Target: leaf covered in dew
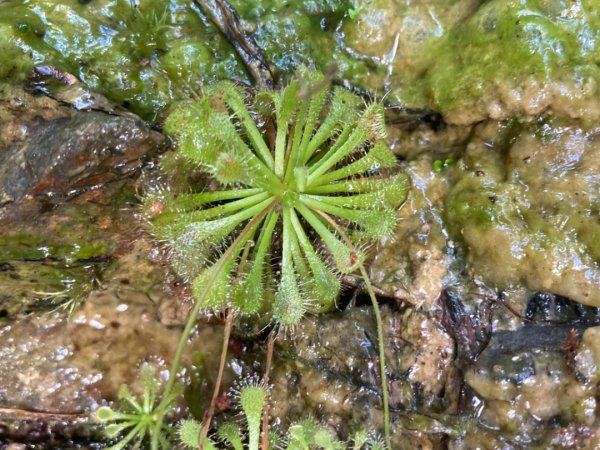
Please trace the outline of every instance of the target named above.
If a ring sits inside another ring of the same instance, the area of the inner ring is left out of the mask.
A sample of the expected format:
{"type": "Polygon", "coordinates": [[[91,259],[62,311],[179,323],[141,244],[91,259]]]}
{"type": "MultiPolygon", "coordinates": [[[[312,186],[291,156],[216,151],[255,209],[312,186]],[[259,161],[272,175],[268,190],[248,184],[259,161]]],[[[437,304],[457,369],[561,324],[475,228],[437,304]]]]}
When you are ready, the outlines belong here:
{"type": "Polygon", "coordinates": [[[200,272],[192,282],[192,294],[195,299],[202,299],[201,308],[216,310],[226,307],[229,297],[231,282],[231,271],[236,260],[229,260],[222,268],[217,265],[210,266],[200,272]]]}
{"type": "Polygon", "coordinates": [[[284,326],[292,326],[298,323],[307,311],[307,305],[308,301],[301,293],[298,280],[294,269],[291,263],[282,267],[282,273],[279,281],[274,303],[273,308],[273,315],[275,320],[284,326]]]}
{"type": "Polygon", "coordinates": [[[311,306],[311,312],[327,312],[334,309],[336,300],[341,287],[340,281],[338,277],[328,266],[322,259],[315,254],[307,254],[306,257],[312,272],[312,277],[307,284],[310,291],[313,295],[314,300],[311,306]]]}
{"type": "Polygon", "coordinates": [[[198,102],[191,100],[186,100],[177,103],[171,107],[169,114],[163,125],[163,131],[166,133],[175,137],[179,137],[194,132],[190,130],[190,125],[202,117],[201,116],[198,102]]]}
{"type": "MultiPolygon", "coordinates": [[[[186,447],[192,449],[197,449],[202,431],[202,425],[198,421],[191,419],[182,422],[177,429],[177,434],[182,444],[186,447]]],[[[216,450],[214,443],[207,437],[204,443],[204,450],[216,450]]]]}
{"type": "Polygon", "coordinates": [[[297,78],[282,90],[257,92],[252,100],[249,91],[230,81],[222,81],[204,89],[202,98],[181,104],[173,109],[164,128],[176,138],[180,154],[211,177],[215,191],[169,193],[145,203],[155,214],[147,214],[154,234],[171,246],[171,260],[178,273],[191,280],[192,295],[201,308],[216,309],[231,306],[244,315],[269,313],[274,321],[284,326],[294,326],[308,311],[319,312],[333,309],[341,287],[340,276],[358,270],[365,258],[364,249],[372,241],[392,234],[397,222],[396,210],[406,198],[408,183],[404,174],[388,174],[397,170],[397,159],[384,140],[387,136],[383,106],[375,101],[366,102],[361,97],[338,86],[332,88],[329,80],[321,74],[302,69],[297,78]],[[229,251],[228,244],[250,242],[254,244],[229,251]]]}
{"type": "Polygon", "coordinates": [[[367,151],[367,153],[350,163],[319,177],[319,184],[322,185],[327,183],[367,172],[375,173],[383,169],[395,167],[397,163],[396,156],[387,145],[382,141],[378,141],[374,146],[367,151]]]}
{"type": "Polygon", "coordinates": [[[248,423],[260,423],[263,411],[267,398],[267,393],[266,388],[256,381],[252,383],[249,383],[239,389],[239,398],[238,400],[243,412],[245,415],[248,423]]]}
{"type": "Polygon", "coordinates": [[[358,115],[362,101],[360,97],[340,87],[334,87],[332,97],[325,118],[318,127],[311,140],[308,146],[306,161],[322,145],[328,140],[333,140],[341,130],[350,125],[358,115]]]}
{"type": "Polygon", "coordinates": [[[100,422],[110,421],[120,417],[120,413],[115,412],[111,408],[106,406],[102,406],[96,410],[96,417],[100,422]]]}
{"type": "Polygon", "coordinates": [[[398,217],[396,211],[392,209],[386,209],[378,211],[376,216],[370,211],[362,211],[361,218],[357,223],[360,229],[355,236],[363,236],[368,239],[380,239],[386,237],[391,236],[396,228],[398,221],[398,217]]]}
{"type": "Polygon", "coordinates": [[[193,449],[197,448],[202,429],[201,425],[197,420],[190,419],[182,422],[179,426],[177,431],[180,441],[187,447],[193,449]]]}
{"type": "Polygon", "coordinates": [[[358,127],[366,131],[369,137],[372,141],[376,141],[384,139],[387,137],[387,131],[385,123],[385,113],[383,105],[373,102],[363,112],[357,123],[358,127]]]}
{"type": "Polygon", "coordinates": [[[213,167],[211,168],[211,172],[215,179],[223,185],[233,185],[241,183],[249,177],[248,172],[242,156],[239,155],[233,152],[222,151],[218,156],[213,167]]]}
{"type": "Polygon", "coordinates": [[[217,435],[220,440],[225,442],[228,446],[234,450],[243,450],[244,446],[242,438],[242,431],[238,425],[230,422],[227,422],[220,426],[217,431],[217,435]]]}

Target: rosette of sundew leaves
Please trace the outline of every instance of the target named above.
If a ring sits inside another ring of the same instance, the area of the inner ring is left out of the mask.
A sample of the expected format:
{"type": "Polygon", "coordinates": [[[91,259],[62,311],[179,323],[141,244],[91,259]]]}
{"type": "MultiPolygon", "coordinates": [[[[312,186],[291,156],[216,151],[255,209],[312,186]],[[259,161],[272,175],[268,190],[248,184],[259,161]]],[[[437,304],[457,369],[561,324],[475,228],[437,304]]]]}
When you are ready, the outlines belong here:
{"type": "Polygon", "coordinates": [[[172,112],[165,123],[165,131],[175,137],[179,153],[189,164],[205,170],[218,184],[218,189],[179,193],[157,189],[146,199],[152,234],[171,248],[173,266],[184,277],[190,280],[194,299],[199,307],[216,311],[231,306],[240,314],[269,313],[275,322],[285,326],[293,326],[308,312],[333,310],[340,288],[340,275],[358,271],[365,257],[364,249],[368,244],[393,232],[397,221],[396,211],[407,195],[407,178],[402,174],[382,175],[382,171],[396,168],[396,158],[385,142],[386,132],[383,107],[377,103],[365,104],[362,98],[341,88],[331,90],[319,74],[307,72],[280,91],[258,92],[252,109],[245,91],[231,82],[221,82],[208,88],[200,100],[183,103],[172,112]],[[274,111],[275,128],[270,139],[258,124],[259,112],[274,111]]]}
{"type": "MultiPolygon", "coordinates": [[[[386,435],[389,436],[387,392],[379,309],[364,268],[365,250],[370,244],[393,233],[397,220],[397,210],[405,199],[408,188],[407,176],[396,171],[397,159],[387,145],[383,105],[368,101],[340,87],[331,87],[321,74],[305,70],[282,91],[262,91],[251,97],[246,89],[226,80],[207,87],[198,99],[183,102],[172,110],[163,128],[177,143],[177,155],[187,168],[202,171],[212,179],[211,187],[195,192],[179,192],[169,187],[150,190],[144,203],[152,235],[169,246],[172,264],[176,271],[190,282],[195,304],[175,355],[165,395],[170,393],[185,345],[200,310],[232,310],[241,315],[268,315],[274,323],[287,328],[293,327],[306,314],[334,309],[342,275],[360,270],[371,296],[378,324],[386,435]]],[[[168,171],[183,164],[163,164],[163,170],[174,180],[179,176],[168,171]]]]}

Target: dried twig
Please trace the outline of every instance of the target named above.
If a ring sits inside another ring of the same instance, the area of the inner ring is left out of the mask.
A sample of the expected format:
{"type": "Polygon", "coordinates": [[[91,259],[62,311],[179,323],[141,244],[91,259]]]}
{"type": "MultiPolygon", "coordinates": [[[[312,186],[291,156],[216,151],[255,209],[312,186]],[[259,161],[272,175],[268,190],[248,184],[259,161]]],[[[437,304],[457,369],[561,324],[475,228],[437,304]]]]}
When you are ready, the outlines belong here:
{"type": "Polygon", "coordinates": [[[234,47],[249,72],[254,79],[255,85],[258,89],[272,89],[274,85],[273,76],[266,58],[246,25],[233,6],[225,0],[193,0],[202,11],[220,30],[234,47]]]}

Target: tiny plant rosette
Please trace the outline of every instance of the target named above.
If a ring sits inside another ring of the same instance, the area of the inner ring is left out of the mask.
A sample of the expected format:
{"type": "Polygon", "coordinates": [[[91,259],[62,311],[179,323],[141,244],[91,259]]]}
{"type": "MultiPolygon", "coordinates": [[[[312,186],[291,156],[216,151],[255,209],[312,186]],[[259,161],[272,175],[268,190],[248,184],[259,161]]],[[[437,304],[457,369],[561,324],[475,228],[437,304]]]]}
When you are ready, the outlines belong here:
{"type": "MultiPolygon", "coordinates": [[[[321,74],[302,70],[299,76],[281,91],[261,91],[251,98],[245,89],[231,82],[220,82],[206,89],[198,100],[182,102],[171,111],[164,128],[177,141],[177,156],[184,165],[206,173],[214,181],[204,190],[179,192],[170,188],[150,189],[144,203],[151,231],[155,237],[169,245],[173,268],[189,281],[197,307],[213,310],[232,308],[241,315],[269,314],[273,321],[286,327],[295,325],[307,312],[321,312],[333,309],[340,290],[340,276],[357,270],[363,263],[367,246],[374,241],[392,234],[397,222],[397,210],[406,198],[408,178],[397,170],[396,157],[385,142],[384,106],[376,102],[367,103],[360,97],[340,87],[331,88],[321,74]]],[[[174,165],[162,164],[165,173],[174,165]]]]}

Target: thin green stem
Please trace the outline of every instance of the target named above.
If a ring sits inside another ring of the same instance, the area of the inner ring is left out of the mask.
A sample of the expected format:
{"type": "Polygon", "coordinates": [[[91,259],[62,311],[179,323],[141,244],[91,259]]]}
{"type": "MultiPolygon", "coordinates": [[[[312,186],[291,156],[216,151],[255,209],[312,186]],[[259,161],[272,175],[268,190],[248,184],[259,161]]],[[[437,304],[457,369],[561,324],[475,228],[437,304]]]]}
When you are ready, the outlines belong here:
{"type": "Polygon", "coordinates": [[[293,82],[285,88],[281,94],[271,93],[271,96],[275,104],[277,125],[275,149],[275,175],[282,179],[285,171],[286,150],[290,143],[287,139],[288,135],[288,130],[298,103],[298,82],[293,82]]]}
{"type": "Polygon", "coordinates": [[[168,209],[167,212],[173,211],[175,212],[179,212],[196,209],[200,206],[210,203],[227,200],[231,200],[241,198],[245,198],[262,192],[262,189],[256,188],[250,188],[248,189],[234,189],[222,191],[204,192],[192,194],[182,194],[169,201],[167,205],[168,209]]]}
{"type": "Polygon", "coordinates": [[[283,240],[282,247],[282,267],[293,267],[293,262],[292,235],[292,231],[290,215],[291,207],[285,206],[282,212],[282,225],[283,231],[282,236],[283,240]]]}
{"type": "MultiPolygon", "coordinates": [[[[211,208],[194,211],[184,214],[180,212],[173,212],[165,213],[157,217],[153,222],[154,226],[168,225],[178,218],[182,218],[188,223],[205,221],[216,218],[242,210],[244,210],[226,219],[231,220],[237,220],[237,217],[246,217],[248,208],[252,207],[261,202],[266,200],[270,197],[270,193],[262,191],[254,195],[222,204],[211,208]]],[[[238,223],[246,219],[242,218],[238,223]]]]}
{"type": "Polygon", "coordinates": [[[273,211],[267,216],[266,220],[266,224],[261,230],[259,236],[255,254],[256,261],[260,260],[264,260],[267,252],[272,243],[272,234],[277,221],[279,217],[279,213],[273,211]]]}
{"type": "Polygon", "coordinates": [[[397,177],[377,178],[367,177],[369,178],[357,178],[324,185],[312,185],[305,190],[305,193],[310,194],[324,194],[341,193],[345,194],[352,193],[363,193],[376,191],[385,189],[397,180],[397,177]]]}
{"type": "MultiPolygon", "coordinates": [[[[341,147],[345,143],[352,132],[353,128],[348,124],[344,126],[344,127],[335,138],[335,142],[329,148],[326,153],[331,154],[341,147]]],[[[311,152],[312,145],[316,135],[315,135],[309,144],[309,147],[306,154],[304,156],[305,160],[303,161],[306,163],[310,162],[309,166],[310,165],[316,165],[321,160],[317,160],[317,163],[310,159],[316,149],[311,152]]],[[[331,133],[327,138],[332,138],[331,133]]]]}
{"type": "Polygon", "coordinates": [[[368,275],[363,264],[361,262],[360,267],[361,275],[365,283],[366,288],[371,300],[376,319],[379,353],[380,370],[382,393],[382,400],[384,412],[384,432],[387,448],[391,450],[390,421],[388,391],[388,385],[385,360],[385,353],[383,329],[383,323],[379,306],[368,275]]]}
{"type": "Polygon", "coordinates": [[[289,183],[290,179],[293,175],[298,162],[301,140],[303,133],[303,126],[305,126],[307,112],[308,110],[308,105],[304,103],[298,112],[294,127],[291,149],[287,157],[287,161],[284,178],[284,182],[285,184],[289,183]]]}
{"type": "MultiPolygon", "coordinates": [[[[362,262],[358,265],[367,290],[370,297],[376,318],[379,353],[382,396],[384,415],[384,432],[387,448],[391,450],[390,420],[387,376],[385,364],[385,352],[383,330],[383,323],[380,310],[370,279],[362,262]]],[[[332,225],[348,245],[352,245],[349,238],[332,218],[324,212],[317,211],[326,221],[332,225]]]]}
{"type": "Polygon", "coordinates": [[[314,185],[324,185],[328,183],[364,173],[372,169],[394,168],[397,163],[396,157],[387,145],[380,141],[371,148],[368,153],[355,161],[336,170],[323,174],[314,181],[314,185]]]}
{"type": "Polygon", "coordinates": [[[126,437],[119,441],[119,443],[115,445],[122,445],[121,449],[122,448],[123,448],[139,433],[143,426],[142,423],[138,423],[126,436],[126,437]]]}
{"type": "Polygon", "coordinates": [[[307,158],[308,149],[311,139],[315,132],[315,126],[327,98],[327,92],[323,90],[320,90],[311,97],[310,104],[300,146],[299,162],[304,165],[305,158],[307,158]]]}
{"type": "Polygon", "coordinates": [[[318,209],[333,215],[358,223],[363,219],[365,214],[372,214],[374,211],[366,211],[359,209],[351,209],[339,206],[305,195],[301,195],[300,200],[310,208],[318,209]]]}
{"type": "Polygon", "coordinates": [[[274,160],[268,147],[254,121],[248,111],[246,105],[237,88],[232,83],[228,83],[225,87],[225,101],[233,111],[240,119],[245,130],[253,146],[257,153],[271,171],[274,169],[274,160]]]}
{"type": "MultiPolygon", "coordinates": [[[[238,223],[251,218],[262,211],[266,207],[274,202],[274,197],[271,196],[267,198],[259,203],[249,208],[239,212],[226,218],[229,219],[233,222],[238,223]]],[[[266,193],[265,197],[271,194],[266,193]]]]}
{"type": "Polygon", "coordinates": [[[278,177],[283,175],[284,171],[285,156],[286,140],[287,135],[288,123],[284,123],[280,120],[277,124],[276,140],[275,147],[275,173],[278,177]]]}
{"type": "Polygon", "coordinates": [[[357,269],[357,264],[362,257],[362,252],[355,250],[352,244],[349,245],[339,240],[336,236],[320,218],[316,216],[314,212],[301,202],[296,205],[297,211],[304,217],[322,239],[332,255],[333,259],[338,270],[343,273],[349,273],[357,269]]]}
{"type": "Polygon", "coordinates": [[[321,124],[310,140],[303,156],[303,163],[307,163],[319,147],[335,134],[336,128],[340,128],[344,130],[339,135],[335,145],[340,141],[341,145],[352,129],[348,125],[354,120],[354,112],[358,105],[359,98],[353,94],[340,88],[334,90],[333,98],[326,118],[321,124]]]}

